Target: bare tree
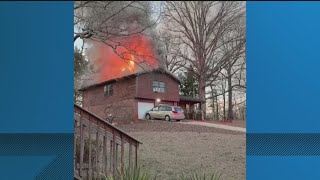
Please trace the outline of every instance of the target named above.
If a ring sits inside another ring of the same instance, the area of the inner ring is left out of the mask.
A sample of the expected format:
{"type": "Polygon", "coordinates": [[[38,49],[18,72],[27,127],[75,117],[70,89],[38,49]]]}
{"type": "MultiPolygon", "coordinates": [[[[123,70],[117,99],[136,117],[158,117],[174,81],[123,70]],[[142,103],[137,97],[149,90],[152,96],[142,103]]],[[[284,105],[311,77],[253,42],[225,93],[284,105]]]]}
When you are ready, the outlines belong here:
{"type": "MultiPolygon", "coordinates": [[[[194,68],[194,73],[199,83],[199,96],[201,99],[205,99],[205,88],[217,77],[222,68],[225,64],[226,60],[229,58],[230,54],[221,54],[221,48],[225,42],[222,41],[223,36],[230,31],[231,25],[244,15],[244,7],[242,2],[222,2],[206,1],[176,2],[170,1],[165,3],[165,8],[164,17],[168,24],[167,29],[174,35],[176,39],[182,42],[180,48],[183,52],[178,55],[187,61],[185,64],[191,64],[194,68]]],[[[204,117],[206,107],[206,103],[202,103],[201,108],[202,112],[204,112],[202,117],[204,117]]]]}
{"type": "Polygon", "coordinates": [[[173,73],[175,73],[177,72],[184,66],[185,60],[178,55],[181,54],[181,49],[180,51],[179,44],[181,42],[174,42],[174,37],[169,33],[165,31],[163,32],[161,32],[160,39],[162,43],[163,51],[162,53],[164,57],[165,68],[169,71],[173,73]]]}
{"type": "Polygon", "coordinates": [[[207,98],[209,101],[210,99],[212,104],[211,105],[213,115],[212,116],[212,120],[219,120],[219,107],[218,102],[217,89],[216,85],[214,86],[215,85],[210,85],[210,98],[207,98]]]}
{"type": "Polygon", "coordinates": [[[146,2],[136,1],[76,1],[74,4],[74,25],[77,27],[75,32],[74,41],[80,38],[84,39],[89,38],[97,39],[106,43],[112,43],[115,37],[122,37],[140,33],[152,26],[155,22],[150,22],[149,16],[150,18],[151,10],[150,3],[146,2]]]}
{"type": "Polygon", "coordinates": [[[220,115],[224,121],[225,119],[226,121],[226,98],[227,84],[227,80],[222,74],[221,72],[220,74],[219,83],[217,87],[218,87],[222,95],[223,99],[223,112],[222,110],[223,114],[221,115],[220,115]]]}
{"type": "Polygon", "coordinates": [[[242,73],[245,66],[245,45],[246,41],[245,30],[245,22],[241,19],[239,19],[238,23],[234,23],[234,30],[227,34],[223,37],[223,41],[226,42],[222,47],[222,50],[224,54],[230,54],[230,55],[226,62],[225,69],[226,73],[222,73],[222,75],[227,79],[228,87],[228,91],[227,89],[228,95],[228,120],[232,120],[234,119],[233,114],[233,90],[235,87],[244,88],[246,87],[239,81],[235,83],[232,82],[234,78],[233,78],[237,73],[237,75],[242,73]],[[230,39],[234,39],[231,42],[230,39]]]}
{"type": "MultiPolygon", "coordinates": [[[[127,38],[136,37],[138,42],[139,37],[144,32],[151,29],[159,20],[160,16],[158,18],[154,18],[154,10],[155,11],[150,2],[138,1],[76,1],[74,5],[74,26],[75,24],[74,41],[80,38],[83,40],[89,39],[92,41],[103,43],[109,47],[112,48],[113,52],[126,62],[128,63],[133,60],[130,55],[135,55],[134,63],[144,68],[141,64],[144,64],[145,55],[137,53],[136,47],[133,47],[128,44],[127,38]]],[[[156,57],[148,57],[152,59],[156,57]]]]}

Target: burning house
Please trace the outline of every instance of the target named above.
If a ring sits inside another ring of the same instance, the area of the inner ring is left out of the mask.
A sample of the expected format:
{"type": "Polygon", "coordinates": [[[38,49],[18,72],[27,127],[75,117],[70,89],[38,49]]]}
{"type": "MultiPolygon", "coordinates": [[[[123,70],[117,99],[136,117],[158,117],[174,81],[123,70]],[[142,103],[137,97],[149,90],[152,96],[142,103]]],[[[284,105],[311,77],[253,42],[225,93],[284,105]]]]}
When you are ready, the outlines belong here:
{"type": "Polygon", "coordinates": [[[157,105],[162,104],[175,105],[179,105],[187,111],[192,109],[193,105],[201,102],[200,100],[192,98],[180,97],[179,92],[179,87],[180,81],[176,76],[160,67],[158,62],[154,58],[153,46],[149,40],[139,36],[134,38],[130,38],[126,40],[128,46],[116,49],[100,44],[96,44],[91,50],[89,58],[93,61],[94,66],[98,76],[95,77],[95,82],[85,86],[81,89],[83,98],[82,104],[84,108],[93,113],[106,120],[126,123],[127,122],[136,121],[140,119],[144,119],[145,112],[157,105]],[[129,48],[133,53],[127,53],[127,48],[129,48]]]}
{"type": "Polygon", "coordinates": [[[140,119],[144,119],[145,112],[160,104],[177,105],[181,106],[188,113],[188,109],[192,109],[193,105],[201,102],[200,100],[192,98],[182,97],[179,94],[179,79],[168,71],[159,68],[153,70],[129,75],[109,80],[96,84],[82,88],[83,96],[83,107],[89,111],[94,113],[105,120],[112,119],[118,122],[129,123],[127,122],[136,121],[140,119]]]}

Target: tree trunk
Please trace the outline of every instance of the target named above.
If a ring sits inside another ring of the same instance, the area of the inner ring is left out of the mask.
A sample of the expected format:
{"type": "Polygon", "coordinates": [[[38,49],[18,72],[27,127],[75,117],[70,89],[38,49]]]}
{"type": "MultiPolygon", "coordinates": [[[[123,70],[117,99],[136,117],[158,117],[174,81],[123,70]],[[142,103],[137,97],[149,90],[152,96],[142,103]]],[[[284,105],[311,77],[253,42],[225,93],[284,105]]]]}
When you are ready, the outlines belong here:
{"type": "Polygon", "coordinates": [[[204,120],[206,113],[206,109],[205,94],[205,84],[206,86],[205,82],[206,83],[204,79],[202,79],[204,78],[200,76],[199,81],[199,97],[201,101],[205,101],[201,103],[201,116],[202,120],[204,120]]]}
{"type": "Polygon", "coordinates": [[[232,80],[231,71],[231,67],[227,69],[228,77],[227,79],[228,83],[228,120],[233,120],[234,118],[233,113],[233,109],[232,94],[233,96],[232,87],[232,80]]]}
{"type": "Polygon", "coordinates": [[[226,102],[225,93],[224,91],[223,98],[223,121],[227,120],[226,119],[226,102]]]}
{"type": "Polygon", "coordinates": [[[212,85],[210,85],[211,91],[212,105],[212,120],[215,120],[215,94],[214,94],[212,85]]]}
{"type": "Polygon", "coordinates": [[[212,120],[215,120],[215,115],[214,111],[215,107],[215,99],[213,95],[213,92],[212,95],[212,120]]]}
{"type": "MultiPolygon", "coordinates": [[[[216,109],[216,119],[219,120],[219,112],[218,101],[218,97],[217,96],[215,97],[216,107],[215,105],[216,109]]],[[[215,95],[217,95],[216,92],[215,95]]]]}

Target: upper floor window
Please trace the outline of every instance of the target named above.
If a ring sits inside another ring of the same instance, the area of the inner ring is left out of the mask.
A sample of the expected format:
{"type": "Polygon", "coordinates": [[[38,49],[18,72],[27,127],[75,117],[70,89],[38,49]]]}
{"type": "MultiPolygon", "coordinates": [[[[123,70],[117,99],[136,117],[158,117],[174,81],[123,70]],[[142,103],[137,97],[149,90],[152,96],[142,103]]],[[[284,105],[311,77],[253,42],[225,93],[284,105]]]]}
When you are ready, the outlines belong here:
{"type": "Polygon", "coordinates": [[[113,95],[113,85],[111,84],[107,84],[109,85],[105,85],[104,88],[104,94],[105,96],[109,96],[113,95]]]}
{"type": "Polygon", "coordinates": [[[153,81],[153,92],[165,92],[165,83],[163,82],[157,81],[153,81]]]}

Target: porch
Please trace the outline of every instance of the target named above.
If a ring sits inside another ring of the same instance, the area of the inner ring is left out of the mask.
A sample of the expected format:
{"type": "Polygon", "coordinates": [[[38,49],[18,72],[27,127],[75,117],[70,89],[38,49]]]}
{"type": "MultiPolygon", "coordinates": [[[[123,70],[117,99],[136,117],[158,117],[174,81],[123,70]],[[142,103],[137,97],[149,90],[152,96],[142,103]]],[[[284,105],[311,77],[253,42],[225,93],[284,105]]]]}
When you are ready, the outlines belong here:
{"type": "Polygon", "coordinates": [[[203,118],[201,118],[201,114],[200,107],[202,102],[204,102],[204,101],[196,97],[180,96],[179,106],[184,110],[186,119],[190,119],[194,120],[198,119],[198,120],[203,118]]]}

